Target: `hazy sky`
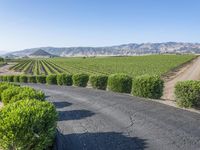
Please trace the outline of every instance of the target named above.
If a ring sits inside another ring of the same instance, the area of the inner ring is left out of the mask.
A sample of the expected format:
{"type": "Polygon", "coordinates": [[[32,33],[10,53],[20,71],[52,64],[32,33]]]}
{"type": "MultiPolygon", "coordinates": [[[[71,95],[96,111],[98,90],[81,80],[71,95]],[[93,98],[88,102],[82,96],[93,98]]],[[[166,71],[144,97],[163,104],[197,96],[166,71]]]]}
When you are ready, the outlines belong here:
{"type": "Polygon", "coordinates": [[[18,50],[26,48],[49,46],[65,47],[72,46],[100,46],[115,45],[127,43],[158,42],[174,41],[191,42],[200,42],[200,0],[0,0],[0,52],[3,51],[18,50]]]}

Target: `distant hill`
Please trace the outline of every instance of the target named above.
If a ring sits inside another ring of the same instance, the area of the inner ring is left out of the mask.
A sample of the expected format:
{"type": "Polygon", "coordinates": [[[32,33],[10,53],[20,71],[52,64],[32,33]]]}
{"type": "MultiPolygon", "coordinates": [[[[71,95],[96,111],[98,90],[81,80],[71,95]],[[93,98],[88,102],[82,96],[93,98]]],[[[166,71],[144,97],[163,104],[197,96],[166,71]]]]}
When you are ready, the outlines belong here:
{"type": "Polygon", "coordinates": [[[30,54],[29,56],[34,57],[52,57],[53,55],[41,49],[38,50],[30,54]]]}
{"type": "Polygon", "coordinates": [[[135,44],[135,43],[119,45],[115,46],[101,47],[63,47],[59,48],[55,47],[48,47],[34,48],[22,50],[6,54],[6,55],[13,54],[11,55],[22,56],[28,56],[39,50],[41,51],[42,50],[53,55],[68,57],[75,56],[119,56],[124,55],[128,56],[135,55],[147,54],[168,53],[200,53],[200,43],[191,43],[171,42],[167,42],[165,43],[149,43],[135,44]]]}
{"type": "Polygon", "coordinates": [[[7,56],[3,56],[7,59],[12,59],[17,57],[17,56],[10,53],[8,54],[5,55],[7,56]]]}

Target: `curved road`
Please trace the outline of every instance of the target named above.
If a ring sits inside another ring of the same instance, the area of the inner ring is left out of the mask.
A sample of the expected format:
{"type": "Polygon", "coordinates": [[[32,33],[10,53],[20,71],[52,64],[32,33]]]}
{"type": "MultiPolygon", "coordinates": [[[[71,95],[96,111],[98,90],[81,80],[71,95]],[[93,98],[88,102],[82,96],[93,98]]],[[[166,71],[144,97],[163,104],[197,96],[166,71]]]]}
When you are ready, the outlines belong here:
{"type": "Polygon", "coordinates": [[[156,150],[200,150],[200,119],[199,114],[194,113],[172,107],[149,100],[142,99],[124,94],[120,94],[104,91],[85,88],[69,87],[49,86],[43,85],[27,84],[37,89],[42,89],[46,94],[48,100],[54,103],[59,113],[58,130],[57,140],[56,141],[57,149],[62,150],[141,150],[145,149],[156,150]]]}

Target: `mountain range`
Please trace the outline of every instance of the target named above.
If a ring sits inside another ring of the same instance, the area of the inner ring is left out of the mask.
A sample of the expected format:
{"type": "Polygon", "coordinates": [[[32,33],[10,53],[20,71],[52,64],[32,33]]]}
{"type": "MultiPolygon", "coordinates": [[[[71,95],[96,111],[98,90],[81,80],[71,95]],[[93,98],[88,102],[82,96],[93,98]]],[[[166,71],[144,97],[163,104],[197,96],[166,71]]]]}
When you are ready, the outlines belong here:
{"type": "Polygon", "coordinates": [[[200,43],[193,43],[173,42],[168,42],[164,43],[145,43],[139,44],[133,43],[120,45],[103,47],[59,47],[61,48],[55,47],[43,47],[26,49],[9,53],[5,54],[4,57],[9,55],[13,56],[20,57],[28,56],[35,52],[39,50],[43,50],[50,54],[63,57],[84,56],[124,56],[140,55],[147,54],[168,53],[196,53],[196,54],[200,53],[200,43]]]}

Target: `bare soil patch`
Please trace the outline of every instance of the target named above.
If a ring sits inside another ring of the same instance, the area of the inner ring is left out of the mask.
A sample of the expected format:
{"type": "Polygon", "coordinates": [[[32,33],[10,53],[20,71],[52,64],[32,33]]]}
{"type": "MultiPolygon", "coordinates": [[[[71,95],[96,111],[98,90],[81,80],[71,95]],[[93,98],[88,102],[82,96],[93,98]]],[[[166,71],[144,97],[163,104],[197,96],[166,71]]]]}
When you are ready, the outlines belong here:
{"type": "Polygon", "coordinates": [[[20,72],[16,72],[12,70],[9,70],[10,67],[16,64],[14,63],[10,63],[1,67],[0,68],[0,75],[10,75],[23,74],[20,72]]]}

